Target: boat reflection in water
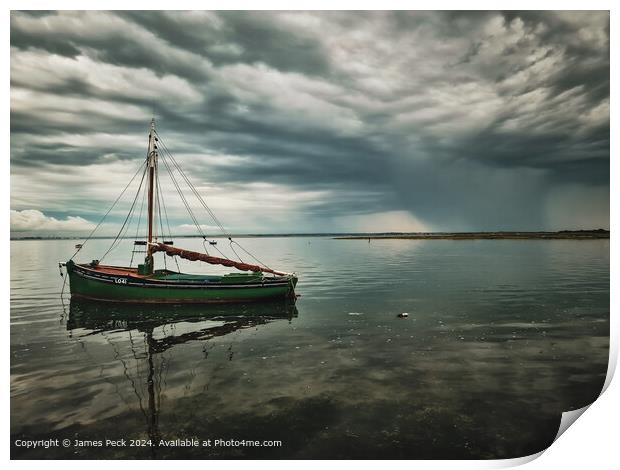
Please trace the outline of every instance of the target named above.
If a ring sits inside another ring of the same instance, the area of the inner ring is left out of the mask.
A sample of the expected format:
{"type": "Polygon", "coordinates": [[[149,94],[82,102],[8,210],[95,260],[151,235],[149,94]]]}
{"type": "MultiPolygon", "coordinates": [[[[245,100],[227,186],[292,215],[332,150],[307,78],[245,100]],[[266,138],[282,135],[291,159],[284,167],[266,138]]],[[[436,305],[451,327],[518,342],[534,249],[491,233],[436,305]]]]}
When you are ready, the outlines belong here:
{"type": "MultiPolygon", "coordinates": [[[[122,356],[116,351],[115,357],[121,362],[134,393],[138,397],[140,409],[145,418],[147,436],[154,444],[151,451],[153,457],[157,456],[158,442],[162,435],[159,429],[159,417],[161,409],[162,377],[162,368],[163,360],[156,364],[155,358],[176,346],[193,341],[207,342],[211,339],[229,334],[241,329],[251,328],[276,321],[291,320],[298,315],[296,305],[291,302],[258,303],[242,305],[223,304],[214,306],[202,305],[133,305],[95,302],[71,298],[66,326],[72,337],[83,341],[86,337],[96,335],[105,336],[107,332],[122,333],[127,332],[130,338],[131,356],[136,360],[143,361],[147,374],[134,377],[127,375],[128,369],[122,356]],[[142,335],[143,341],[135,337],[136,331],[142,335]]],[[[116,344],[109,341],[112,347],[116,344]]]]}

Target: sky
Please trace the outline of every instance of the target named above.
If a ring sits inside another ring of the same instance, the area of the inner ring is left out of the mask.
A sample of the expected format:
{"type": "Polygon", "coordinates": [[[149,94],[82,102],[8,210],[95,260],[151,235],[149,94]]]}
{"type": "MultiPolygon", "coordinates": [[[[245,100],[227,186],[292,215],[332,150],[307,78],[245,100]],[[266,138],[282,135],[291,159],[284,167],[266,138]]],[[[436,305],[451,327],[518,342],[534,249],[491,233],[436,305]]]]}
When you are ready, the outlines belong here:
{"type": "MultiPolygon", "coordinates": [[[[15,235],[74,235],[91,231],[145,159],[150,119],[155,117],[159,135],[226,228],[235,233],[534,230],[609,228],[609,14],[605,12],[160,12],[155,11],[13,12],[11,18],[11,233],[15,235]]],[[[196,229],[162,168],[161,181],[172,233],[196,233],[196,229]]],[[[136,181],[102,225],[98,234],[115,234],[124,219],[137,188],[136,181]]],[[[212,233],[214,221],[188,196],[202,229],[212,233]]]]}

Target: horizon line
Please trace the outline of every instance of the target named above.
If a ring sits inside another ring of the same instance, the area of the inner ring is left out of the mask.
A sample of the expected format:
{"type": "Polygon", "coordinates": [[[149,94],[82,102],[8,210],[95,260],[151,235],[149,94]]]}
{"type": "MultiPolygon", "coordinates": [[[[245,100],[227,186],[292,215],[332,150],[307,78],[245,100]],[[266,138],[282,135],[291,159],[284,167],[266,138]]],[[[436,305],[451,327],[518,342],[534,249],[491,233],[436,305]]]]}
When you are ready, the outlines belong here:
{"type": "MultiPolygon", "coordinates": [[[[163,238],[205,238],[224,239],[238,237],[296,237],[311,236],[315,237],[324,236],[357,236],[361,237],[365,236],[392,235],[432,235],[489,234],[545,234],[568,233],[610,233],[609,229],[596,228],[598,229],[581,229],[545,230],[491,230],[451,231],[419,231],[415,232],[409,231],[360,232],[293,232],[271,233],[233,233],[225,235],[209,235],[182,234],[172,235],[163,238]]],[[[31,235],[15,236],[11,235],[9,240],[53,239],[82,240],[84,236],[74,235],[31,235]]],[[[91,239],[105,239],[116,238],[115,235],[101,235],[91,237],[91,239]]],[[[126,236],[118,238],[124,240],[128,239],[141,240],[147,237],[131,237],[126,236]]]]}

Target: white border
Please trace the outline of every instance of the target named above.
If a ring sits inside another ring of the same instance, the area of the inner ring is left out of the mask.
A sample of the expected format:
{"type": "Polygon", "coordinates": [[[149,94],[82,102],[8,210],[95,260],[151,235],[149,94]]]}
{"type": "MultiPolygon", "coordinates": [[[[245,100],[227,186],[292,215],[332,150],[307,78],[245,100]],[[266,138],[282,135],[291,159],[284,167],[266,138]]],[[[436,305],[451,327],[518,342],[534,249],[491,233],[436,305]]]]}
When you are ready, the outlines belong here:
{"type": "MultiPolygon", "coordinates": [[[[1,187],[4,207],[2,225],[5,240],[9,240],[10,169],[9,165],[10,63],[10,9],[171,9],[246,9],[250,10],[303,9],[382,9],[431,9],[528,10],[611,10],[611,41],[618,30],[617,14],[611,1],[591,0],[587,2],[550,0],[542,1],[476,1],[460,2],[443,0],[410,2],[399,0],[384,0],[380,2],[329,0],[299,1],[295,2],[275,1],[256,2],[237,0],[204,2],[193,0],[178,0],[173,3],[158,1],[121,1],[117,0],[84,2],[74,0],[56,1],[8,0],[2,24],[4,46],[3,50],[4,82],[2,125],[4,130],[6,154],[2,160],[1,187]]],[[[580,470],[585,467],[606,468],[618,461],[615,417],[620,403],[620,387],[617,380],[610,381],[617,362],[619,329],[615,308],[618,304],[613,272],[618,257],[614,239],[616,226],[619,191],[613,183],[617,165],[612,157],[611,162],[611,270],[611,327],[610,372],[606,383],[607,389],[583,414],[553,445],[541,454],[520,459],[485,461],[391,461],[378,463],[371,461],[342,461],[320,462],[321,466],[333,467],[352,466],[363,469],[378,465],[410,470],[412,466],[418,468],[496,468],[519,465],[529,462],[528,468],[560,467],[580,470]]],[[[2,360],[5,401],[1,412],[6,431],[1,453],[6,460],[10,459],[9,353],[10,336],[8,327],[3,329],[5,352],[2,360]]],[[[302,470],[320,465],[317,461],[260,461],[256,462],[236,461],[232,462],[214,461],[207,465],[221,467],[230,465],[257,468],[276,469],[294,466],[302,470]]],[[[9,323],[10,274],[8,260],[6,256],[2,273],[6,304],[5,321],[9,323]]],[[[153,468],[162,468],[171,464],[161,461],[114,462],[114,466],[147,465],[153,468]]],[[[44,464],[52,469],[83,466],[82,461],[49,461],[44,464]]],[[[612,44],[611,83],[617,82],[616,63],[612,44]]],[[[33,463],[26,461],[12,461],[10,465],[16,468],[29,468],[33,463]]],[[[88,465],[98,468],[110,465],[107,461],[91,461],[88,465]]],[[[618,125],[611,119],[611,135],[617,135],[618,125]]],[[[615,155],[613,138],[610,155],[615,155]]],[[[185,465],[197,465],[188,461],[185,465]]]]}

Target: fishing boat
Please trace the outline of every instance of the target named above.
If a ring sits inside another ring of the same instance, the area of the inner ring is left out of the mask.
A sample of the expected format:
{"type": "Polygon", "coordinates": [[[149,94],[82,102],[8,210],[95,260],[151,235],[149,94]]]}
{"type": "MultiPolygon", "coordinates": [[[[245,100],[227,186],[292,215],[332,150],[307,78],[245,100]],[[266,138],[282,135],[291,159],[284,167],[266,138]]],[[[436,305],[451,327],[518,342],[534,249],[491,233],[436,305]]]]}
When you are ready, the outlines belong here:
{"type": "Polygon", "coordinates": [[[84,242],[76,246],[77,250],[68,262],[58,264],[66,269],[71,297],[112,302],[185,304],[190,303],[230,303],[281,300],[295,300],[296,274],[273,269],[259,260],[228,233],[168,149],[157,132],[153,118],[150,126],[147,155],[130,182],[84,242]],[[158,172],[161,159],[192,220],[203,240],[204,252],[182,249],[174,246],[158,172]],[[94,234],[136,178],[141,172],[142,178],[127,217],[111,246],[101,259],[85,263],[79,263],[73,260],[94,234]],[[137,220],[136,234],[130,266],[119,266],[102,264],[103,258],[126,238],[129,228],[136,217],[138,199],[141,193],[147,202],[145,234],[138,235],[142,213],[142,205],[137,220]],[[181,189],[183,181],[188,186],[191,192],[229,241],[229,246],[234,255],[230,257],[209,241],[210,249],[216,249],[220,255],[216,256],[207,249],[207,237],[198,221],[200,216],[194,213],[181,189]],[[188,274],[180,271],[177,258],[233,268],[238,272],[224,274],[188,274]],[[155,269],[155,257],[156,253],[163,253],[164,268],[155,269]],[[145,253],[144,262],[133,267],[135,253],[145,253]],[[174,260],[178,270],[168,269],[166,258],[174,260]],[[249,263],[240,256],[240,252],[253,261],[249,263]],[[164,233],[164,218],[168,228],[168,235],[164,233]]]}

